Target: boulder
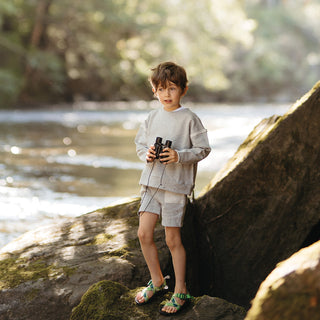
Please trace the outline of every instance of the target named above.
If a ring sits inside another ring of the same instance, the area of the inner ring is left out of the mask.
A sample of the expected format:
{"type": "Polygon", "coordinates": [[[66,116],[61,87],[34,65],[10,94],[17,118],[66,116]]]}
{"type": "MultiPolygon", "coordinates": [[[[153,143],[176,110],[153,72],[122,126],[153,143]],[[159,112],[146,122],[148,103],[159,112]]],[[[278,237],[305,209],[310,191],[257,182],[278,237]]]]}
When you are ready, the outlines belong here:
{"type": "MultiPolygon", "coordinates": [[[[60,223],[43,227],[25,234],[1,249],[0,254],[0,320],[7,320],[32,320],[46,320],[69,319],[73,307],[78,304],[82,296],[92,284],[105,279],[117,281],[133,288],[139,286],[147,280],[149,275],[145,262],[141,253],[137,234],[138,218],[136,213],[139,205],[139,200],[133,200],[126,203],[106,208],[75,218],[69,219],[60,223]]],[[[169,253],[164,240],[164,232],[162,227],[157,225],[155,235],[156,243],[159,249],[159,257],[164,270],[171,263],[169,253]]]]}
{"type": "MultiPolygon", "coordinates": [[[[161,303],[163,299],[169,299],[172,293],[168,293],[164,296],[155,297],[153,301],[143,306],[137,306],[134,301],[134,297],[141,288],[130,290],[126,287],[118,283],[104,280],[93,285],[83,296],[79,305],[73,309],[70,320],[87,320],[85,319],[96,320],[110,319],[119,320],[127,319],[144,320],[157,320],[166,319],[167,317],[160,315],[158,311],[161,303]]],[[[243,320],[246,314],[245,310],[224,300],[207,296],[203,296],[194,299],[188,307],[173,318],[180,320],[231,320],[243,320]]]]}
{"type": "Polygon", "coordinates": [[[320,239],[320,138],[320,81],[311,91],[293,105],[285,115],[272,117],[261,122],[255,128],[226,165],[214,178],[203,193],[194,203],[190,216],[191,226],[186,226],[184,238],[188,250],[189,264],[188,282],[193,293],[200,295],[204,293],[220,297],[237,304],[248,307],[261,283],[274,268],[278,262],[284,260],[300,249],[320,239]],[[198,277],[194,279],[194,270],[197,270],[198,277]]]}
{"type": "Polygon", "coordinates": [[[245,320],[263,320],[267,319],[278,320],[298,320],[305,319],[320,320],[320,240],[314,244],[297,252],[288,259],[280,263],[271,273],[261,285],[245,320]]]}

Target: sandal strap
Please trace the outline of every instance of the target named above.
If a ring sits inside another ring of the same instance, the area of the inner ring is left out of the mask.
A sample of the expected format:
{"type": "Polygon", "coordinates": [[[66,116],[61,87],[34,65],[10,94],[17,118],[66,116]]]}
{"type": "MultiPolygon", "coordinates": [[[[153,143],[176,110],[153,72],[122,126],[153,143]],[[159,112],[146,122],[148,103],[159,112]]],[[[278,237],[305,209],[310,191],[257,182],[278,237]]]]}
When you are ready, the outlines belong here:
{"type": "Polygon", "coordinates": [[[147,294],[148,291],[152,291],[154,295],[157,292],[168,289],[168,287],[166,283],[166,279],[168,279],[168,276],[166,276],[162,285],[158,287],[154,286],[154,285],[152,281],[153,280],[149,280],[148,284],[147,282],[147,287],[145,287],[142,291],[143,296],[146,302],[150,299],[147,294]]]}
{"type": "Polygon", "coordinates": [[[176,309],[177,313],[183,305],[181,305],[177,302],[175,298],[178,298],[182,300],[186,300],[193,299],[193,295],[192,297],[188,292],[187,294],[181,293],[175,293],[177,294],[173,294],[170,300],[166,302],[164,306],[174,307],[176,309]]]}
{"type": "Polygon", "coordinates": [[[173,296],[173,298],[176,297],[182,300],[186,300],[194,298],[188,293],[187,294],[181,293],[176,293],[177,294],[173,294],[172,298],[173,296]]]}
{"type": "Polygon", "coordinates": [[[177,302],[174,296],[172,296],[171,299],[166,302],[164,306],[168,306],[176,308],[178,311],[181,307],[181,305],[177,303],[177,302]]]}

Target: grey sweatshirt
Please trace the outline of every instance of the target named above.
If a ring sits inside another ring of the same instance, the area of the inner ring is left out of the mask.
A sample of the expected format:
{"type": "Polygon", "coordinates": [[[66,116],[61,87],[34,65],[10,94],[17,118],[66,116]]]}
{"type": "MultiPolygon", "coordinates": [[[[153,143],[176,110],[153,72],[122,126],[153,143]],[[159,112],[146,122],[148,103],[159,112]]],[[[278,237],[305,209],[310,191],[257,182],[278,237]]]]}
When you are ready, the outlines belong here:
{"type": "Polygon", "coordinates": [[[194,187],[197,168],[197,163],[208,155],[211,151],[208,140],[207,131],[203,126],[199,117],[187,108],[182,108],[172,112],[167,112],[162,108],[150,112],[146,120],[141,125],[135,140],[137,153],[140,159],[146,163],[146,166],[142,172],[139,184],[183,194],[190,194],[194,187]],[[151,163],[146,162],[146,154],[150,146],[155,144],[156,137],[163,137],[163,144],[167,140],[171,140],[172,144],[171,148],[177,151],[179,159],[178,163],[164,164],[157,160],[151,163]]]}

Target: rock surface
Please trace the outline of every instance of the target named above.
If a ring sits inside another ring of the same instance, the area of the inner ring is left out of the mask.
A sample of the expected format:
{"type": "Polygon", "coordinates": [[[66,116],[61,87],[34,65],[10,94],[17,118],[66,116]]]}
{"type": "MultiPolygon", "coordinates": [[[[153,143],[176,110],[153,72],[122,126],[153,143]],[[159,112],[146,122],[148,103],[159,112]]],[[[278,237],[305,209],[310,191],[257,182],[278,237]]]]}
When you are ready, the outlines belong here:
{"type": "MultiPolygon", "coordinates": [[[[117,320],[129,319],[142,320],[156,320],[167,319],[167,317],[160,315],[158,311],[161,302],[165,299],[169,299],[172,293],[168,293],[163,297],[157,297],[149,303],[143,306],[137,306],[134,302],[134,297],[141,288],[130,290],[126,287],[118,283],[107,281],[102,281],[89,288],[82,298],[80,303],[73,311],[70,320],[87,320],[85,319],[96,320],[110,319],[117,320]]],[[[243,320],[246,313],[244,309],[238,306],[232,304],[222,299],[205,296],[194,299],[188,307],[173,318],[180,320],[243,320]]]]}
{"type": "Polygon", "coordinates": [[[320,138],[320,82],[282,117],[273,117],[263,121],[255,128],[223,170],[214,178],[203,195],[194,202],[191,214],[192,228],[187,229],[184,240],[197,239],[187,246],[189,250],[189,269],[188,282],[193,293],[199,295],[204,293],[220,297],[237,304],[248,307],[260,284],[275,267],[278,262],[286,259],[301,248],[320,239],[320,138]],[[194,279],[194,270],[197,270],[198,278],[194,279]]]}
{"type": "MultiPolygon", "coordinates": [[[[99,210],[95,212],[29,232],[4,247],[0,252],[0,319],[29,320],[48,320],[69,319],[72,308],[79,303],[82,296],[92,284],[105,279],[117,281],[133,288],[140,285],[149,277],[146,265],[141,253],[136,233],[138,224],[137,210],[139,203],[139,199],[120,205],[99,210]]],[[[163,227],[158,226],[155,233],[155,238],[159,251],[159,257],[164,270],[170,263],[170,256],[164,241],[163,227]]]]}
{"type": "Polygon", "coordinates": [[[245,320],[263,320],[267,319],[278,320],[294,320],[309,319],[316,320],[320,319],[320,240],[318,242],[308,247],[301,250],[293,255],[288,259],[280,263],[277,267],[266,279],[261,285],[245,320]]]}

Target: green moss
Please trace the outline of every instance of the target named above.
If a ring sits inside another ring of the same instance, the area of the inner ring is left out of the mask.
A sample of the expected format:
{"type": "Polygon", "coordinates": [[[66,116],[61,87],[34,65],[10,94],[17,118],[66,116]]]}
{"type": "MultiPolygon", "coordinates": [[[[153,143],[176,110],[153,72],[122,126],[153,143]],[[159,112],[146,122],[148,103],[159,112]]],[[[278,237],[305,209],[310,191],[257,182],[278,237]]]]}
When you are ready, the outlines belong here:
{"type": "Polygon", "coordinates": [[[65,266],[61,267],[47,264],[44,260],[29,261],[26,259],[22,259],[14,257],[0,261],[0,289],[13,288],[27,281],[35,281],[41,278],[49,278],[56,277],[62,274],[69,276],[75,272],[76,268],[72,268],[65,266]]]}
{"type": "Polygon", "coordinates": [[[60,269],[62,269],[64,274],[68,277],[72,276],[76,271],[77,269],[76,267],[72,267],[64,266],[60,269]]]}
{"type": "Polygon", "coordinates": [[[26,259],[22,259],[9,258],[4,260],[0,261],[0,289],[11,288],[17,286],[22,283],[28,281],[32,280],[36,280],[40,278],[44,278],[48,277],[49,273],[49,268],[43,261],[39,260],[34,262],[28,263],[26,259]]]}
{"type": "Polygon", "coordinates": [[[109,252],[109,255],[113,256],[122,257],[124,258],[128,256],[130,253],[127,246],[123,246],[122,248],[112,251],[109,252]]]}
{"type": "Polygon", "coordinates": [[[70,320],[103,320],[108,319],[117,320],[130,319],[130,318],[138,320],[149,320],[154,319],[158,312],[160,302],[170,297],[172,293],[168,293],[164,296],[159,296],[155,297],[152,303],[141,306],[136,306],[134,299],[137,293],[142,288],[138,288],[134,290],[130,290],[126,287],[118,283],[105,280],[92,285],[89,289],[83,296],[79,305],[73,309],[70,320]]]}
{"type": "Polygon", "coordinates": [[[32,289],[26,293],[24,297],[26,298],[24,299],[28,302],[31,302],[33,300],[37,297],[38,297],[39,293],[40,293],[40,289],[34,289],[36,288],[32,289]]]}
{"type": "Polygon", "coordinates": [[[90,287],[88,291],[84,294],[79,305],[73,309],[72,314],[70,320],[82,320],[88,319],[92,320],[115,319],[124,319],[128,317],[123,317],[123,314],[127,308],[126,306],[122,306],[125,308],[119,308],[118,302],[122,300],[121,298],[124,294],[128,292],[127,288],[118,283],[113,282],[109,281],[102,281],[90,287]]]}
{"type": "Polygon", "coordinates": [[[114,235],[107,234],[103,233],[99,233],[101,234],[97,234],[92,241],[86,244],[87,245],[98,245],[103,244],[111,240],[116,236],[114,235]]]}
{"type": "Polygon", "coordinates": [[[128,247],[132,249],[140,249],[140,243],[138,238],[138,237],[131,240],[128,241],[128,247]]]}

